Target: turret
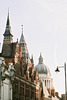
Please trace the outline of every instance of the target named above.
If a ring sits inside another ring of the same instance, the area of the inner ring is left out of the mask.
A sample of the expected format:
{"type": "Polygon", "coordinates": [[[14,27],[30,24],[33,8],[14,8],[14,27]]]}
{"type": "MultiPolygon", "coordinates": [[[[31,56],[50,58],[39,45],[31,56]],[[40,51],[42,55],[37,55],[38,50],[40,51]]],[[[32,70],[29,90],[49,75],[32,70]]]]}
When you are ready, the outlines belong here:
{"type": "Polygon", "coordinates": [[[22,26],[22,32],[19,43],[20,45],[21,48],[22,46],[22,52],[23,62],[26,62],[31,63],[30,58],[27,47],[27,45],[24,38],[23,31],[23,24],[22,26]]]}

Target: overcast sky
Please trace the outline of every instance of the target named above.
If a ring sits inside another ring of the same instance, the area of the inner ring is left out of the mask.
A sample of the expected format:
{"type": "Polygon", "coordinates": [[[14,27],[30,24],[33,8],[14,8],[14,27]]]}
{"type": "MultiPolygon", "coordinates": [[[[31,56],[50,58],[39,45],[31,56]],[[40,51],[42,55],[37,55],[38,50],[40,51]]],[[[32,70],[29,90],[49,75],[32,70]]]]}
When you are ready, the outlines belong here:
{"type": "Polygon", "coordinates": [[[41,52],[44,59],[44,64],[48,66],[51,72],[52,78],[53,76],[53,81],[55,89],[55,90],[59,92],[60,94],[65,92],[64,74],[64,70],[62,69],[60,69],[60,73],[58,74],[57,75],[54,71],[57,65],[64,65],[64,62],[67,62],[67,0],[0,0],[0,42],[2,47],[3,37],[3,36],[5,29],[6,23],[8,11],[8,7],[9,8],[10,18],[10,22],[12,33],[14,37],[13,38],[14,41],[17,41],[17,38],[20,39],[21,33],[22,30],[21,25],[23,25],[23,29],[25,40],[27,44],[28,50],[31,57],[32,53],[34,58],[34,63],[35,65],[38,64],[38,60],[40,53],[41,52]]]}

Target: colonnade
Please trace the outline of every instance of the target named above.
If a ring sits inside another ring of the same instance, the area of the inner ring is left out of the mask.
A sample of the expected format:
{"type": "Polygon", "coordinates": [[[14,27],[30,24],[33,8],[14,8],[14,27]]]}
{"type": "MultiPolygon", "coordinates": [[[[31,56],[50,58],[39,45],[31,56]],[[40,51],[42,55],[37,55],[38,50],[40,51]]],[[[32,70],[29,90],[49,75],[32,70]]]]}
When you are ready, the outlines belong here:
{"type": "Polygon", "coordinates": [[[47,89],[51,89],[51,80],[49,79],[44,79],[41,81],[45,83],[44,84],[47,89]]]}
{"type": "Polygon", "coordinates": [[[45,85],[47,89],[50,89],[51,85],[51,84],[50,80],[44,80],[45,85]]]}

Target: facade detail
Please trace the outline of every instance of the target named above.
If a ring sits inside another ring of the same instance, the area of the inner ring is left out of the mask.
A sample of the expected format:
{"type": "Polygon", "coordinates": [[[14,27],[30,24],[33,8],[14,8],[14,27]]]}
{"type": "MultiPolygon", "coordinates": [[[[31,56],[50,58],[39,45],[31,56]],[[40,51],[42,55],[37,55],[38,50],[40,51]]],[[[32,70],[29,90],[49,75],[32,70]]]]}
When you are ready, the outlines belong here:
{"type": "MultiPolygon", "coordinates": [[[[8,81],[5,80],[4,84],[5,83],[10,85],[8,89],[7,87],[7,92],[7,96],[6,99],[4,100],[39,100],[39,91],[40,87],[38,83],[38,72],[36,71],[34,71],[33,56],[30,61],[30,59],[26,44],[24,38],[23,33],[23,31],[20,39],[20,43],[18,43],[18,40],[15,42],[12,41],[13,34],[12,36],[11,31],[9,17],[9,12],[8,14],[6,28],[5,30],[3,43],[2,50],[2,52],[0,54],[1,59],[3,56],[5,64],[4,67],[6,66],[7,75],[9,78],[9,79],[7,78],[5,78],[9,80],[8,81]],[[10,78],[10,74],[11,76],[12,74],[13,69],[12,72],[10,68],[13,68],[15,69],[15,74],[13,75],[15,75],[13,79],[14,79],[12,83],[11,79],[12,81],[12,75],[11,78],[10,78]],[[13,67],[11,67],[10,63],[11,64],[13,64],[13,67]],[[6,83],[7,81],[8,83],[6,83]],[[12,89],[14,90],[11,90],[12,89]],[[10,90],[12,91],[9,91],[10,90]]],[[[6,96],[6,95],[3,94],[2,93],[2,98],[5,98],[4,96],[6,96]]],[[[6,89],[6,85],[4,85],[5,90],[6,89]]],[[[1,67],[3,68],[2,64],[1,67]]],[[[4,92],[6,94],[5,91],[6,92],[4,89],[5,92],[4,92]]],[[[5,99],[0,99],[3,100],[5,99]]]]}
{"type": "Polygon", "coordinates": [[[12,82],[13,84],[15,70],[13,65],[14,64],[10,63],[7,71],[7,67],[4,61],[4,58],[0,57],[0,100],[12,100],[12,90],[13,92],[12,87],[12,82]]]}

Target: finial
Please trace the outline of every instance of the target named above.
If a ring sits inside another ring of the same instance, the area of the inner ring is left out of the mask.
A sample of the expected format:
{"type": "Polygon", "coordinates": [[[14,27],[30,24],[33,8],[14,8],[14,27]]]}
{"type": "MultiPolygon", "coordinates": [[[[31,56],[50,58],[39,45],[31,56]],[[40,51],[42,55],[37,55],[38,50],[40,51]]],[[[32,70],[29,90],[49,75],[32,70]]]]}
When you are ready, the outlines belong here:
{"type": "Polygon", "coordinates": [[[33,53],[31,56],[32,60],[33,58],[33,53]]]}
{"type": "Polygon", "coordinates": [[[8,15],[9,13],[9,6],[8,8],[8,15]]]}
{"type": "Polygon", "coordinates": [[[40,56],[42,56],[41,52],[40,51],[40,56]]]}
{"type": "Polygon", "coordinates": [[[17,39],[17,44],[18,42],[18,37],[17,39]]]}
{"type": "Polygon", "coordinates": [[[39,63],[40,64],[44,63],[43,62],[43,58],[41,54],[41,53],[40,51],[39,63]]]}
{"type": "Polygon", "coordinates": [[[22,35],[23,33],[23,25],[21,25],[22,29],[22,35]]]}
{"type": "Polygon", "coordinates": [[[33,58],[33,54],[32,53],[31,60],[32,65],[34,62],[33,58]]]}

